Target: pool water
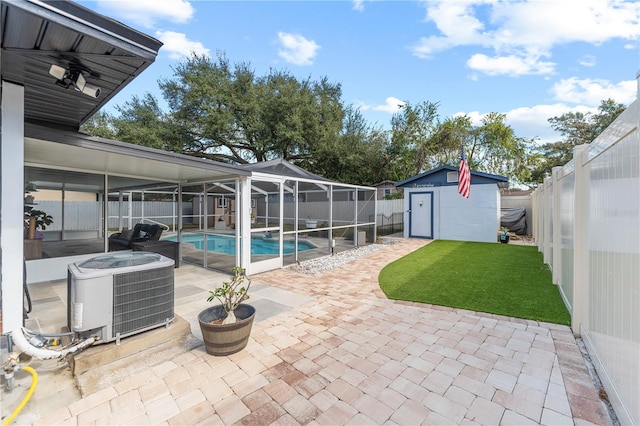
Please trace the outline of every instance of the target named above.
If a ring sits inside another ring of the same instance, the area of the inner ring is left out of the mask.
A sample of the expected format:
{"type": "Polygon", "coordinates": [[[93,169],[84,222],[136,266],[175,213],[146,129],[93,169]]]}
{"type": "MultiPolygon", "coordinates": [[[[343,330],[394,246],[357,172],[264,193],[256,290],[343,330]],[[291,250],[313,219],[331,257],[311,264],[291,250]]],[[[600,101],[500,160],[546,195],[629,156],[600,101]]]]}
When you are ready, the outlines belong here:
{"type": "MultiPolygon", "coordinates": [[[[226,254],[235,255],[236,251],[236,241],[235,237],[218,235],[207,235],[207,251],[212,251],[226,254]]],[[[270,238],[254,235],[251,242],[251,255],[278,255],[278,238],[270,238]]],[[[204,249],[204,235],[183,235],[183,242],[192,244],[198,249],[204,249]]],[[[294,254],[294,240],[283,240],[283,254],[294,254]]],[[[315,248],[317,247],[308,241],[298,240],[298,249],[299,252],[315,248]]],[[[177,241],[177,235],[166,239],[173,241],[177,241]]]]}

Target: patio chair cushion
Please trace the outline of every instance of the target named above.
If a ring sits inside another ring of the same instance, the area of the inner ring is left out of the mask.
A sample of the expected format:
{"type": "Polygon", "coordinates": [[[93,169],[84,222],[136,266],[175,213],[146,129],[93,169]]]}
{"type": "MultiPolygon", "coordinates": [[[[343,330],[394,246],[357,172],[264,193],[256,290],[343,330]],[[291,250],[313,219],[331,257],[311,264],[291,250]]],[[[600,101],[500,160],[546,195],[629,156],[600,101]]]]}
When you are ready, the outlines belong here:
{"type": "Polygon", "coordinates": [[[147,224],[137,223],[133,229],[127,229],[109,236],[109,251],[126,250],[132,248],[132,244],[136,242],[151,241],[158,241],[162,233],[163,229],[157,224],[147,224]]]}
{"type": "Polygon", "coordinates": [[[122,240],[131,240],[133,236],[134,230],[132,229],[123,229],[118,238],[122,240]]]}

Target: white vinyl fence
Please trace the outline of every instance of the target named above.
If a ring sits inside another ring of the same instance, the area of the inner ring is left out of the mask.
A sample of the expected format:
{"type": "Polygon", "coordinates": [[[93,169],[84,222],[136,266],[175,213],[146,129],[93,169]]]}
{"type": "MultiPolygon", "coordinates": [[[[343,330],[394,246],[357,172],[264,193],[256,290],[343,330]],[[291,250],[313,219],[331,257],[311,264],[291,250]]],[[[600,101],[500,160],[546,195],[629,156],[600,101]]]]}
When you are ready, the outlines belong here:
{"type": "Polygon", "coordinates": [[[534,236],[545,262],[552,267],[554,281],[558,286],[572,317],[572,329],[583,338],[621,424],[640,424],[640,107],[637,99],[621,116],[590,144],[575,147],[573,160],[563,167],[555,167],[552,174],[533,194],[534,236]]]}
{"type": "MultiPolygon", "coordinates": [[[[100,202],[76,201],[64,201],[64,217],[62,213],[63,205],[61,201],[40,201],[36,209],[46,212],[54,217],[54,222],[46,228],[49,236],[57,235],[56,239],[60,239],[59,235],[63,228],[68,239],[72,232],[78,234],[82,231],[92,232],[94,238],[101,230],[101,206],[100,202]]],[[[177,203],[169,201],[134,201],[130,203],[132,211],[129,211],[129,203],[125,202],[120,204],[116,201],[109,201],[108,210],[109,214],[108,229],[129,228],[143,220],[148,222],[165,224],[171,228],[177,227],[177,203]],[[118,209],[120,205],[123,223],[119,223],[118,209]]],[[[403,199],[397,200],[377,200],[378,213],[376,219],[377,226],[388,227],[395,232],[402,232],[402,225],[403,199]]],[[[323,220],[328,220],[328,212],[323,216],[318,214],[320,208],[326,207],[318,203],[300,203],[299,217],[302,221],[306,217],[323,220]]],[[[334,218],[353,217],[354,202],[336,202],[334,208],[334,218]]],[[[358,212],[358,222],[374,222],[373,211],[370,207],[358,212]]],[[[186,218],[192,214],[190,203],[185,203],[183,214],[186,218]]],[[[337,225],[353,224],[352,220],[337,225]]],[[[360,202],[361,207],[367,203],[360,202]]],[[[293,213],[289,212],[292,218],[293,213]]]]}
{"type": "MultiPolygon", "coordinates": [[[[82,201],[61,201],[41,200],[34,208],[45,212],[53,217],[53,223],[47,227],[44,233],[49,241],[85,238],[99,238],[102,232],[102,214],[100,202],[82,201]]],[[[128,210],[128,202],[120,204],[116,201],[109,201],[108,206],[109,217],[108,224],[109,229],[128,228],[141,221],[163,224],[175,229],[177,222],[177,204],[169,201],[136,201],[131,203],[131,211],[128,210]],[[122,208],[122,224],[119,223],[118,212],[119,204],[122,208]]]]}

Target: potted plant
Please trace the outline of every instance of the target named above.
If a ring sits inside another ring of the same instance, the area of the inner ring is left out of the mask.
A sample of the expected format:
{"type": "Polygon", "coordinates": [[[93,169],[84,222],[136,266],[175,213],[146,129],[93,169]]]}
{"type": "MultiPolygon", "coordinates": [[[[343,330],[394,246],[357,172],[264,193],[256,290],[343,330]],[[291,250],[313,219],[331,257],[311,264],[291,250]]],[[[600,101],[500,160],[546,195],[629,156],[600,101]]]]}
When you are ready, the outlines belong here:
{"type": "Polygon", "coordinates": [[[317,220],[310,219],[309,216],[305,221],[305,227],[308,229],[313,229],[317,228],[317,220]]]}
{"type": "Polygon", "coordinates": [[[207,354],[220,356],[233,354],[245,348],[247,344],[255,315],[255,307],[241,302],[250,298],[248,292],[252,281],[246,276],[245,269],[235,266],[229,281],[223,282],[221,286],[209,292],[208,302],[218,300],[221,305],[215,305],[200,312],[198,318],[207,354]],[[243,285],[247,280],[247,286],[243,285]]]}
{"type": "Polygon", "coordinates": [[[499,239],[500,243],[505,243],[505,244],[509,242],[510,236],[509,232],[509,228],[505,227],[501,227],[500,230],[499,239]]]}
{"type": "Polygon", "coordinates": [[[36,231],[41,230],[46,230],[46,226],[47,226],[53,223],[53,219],[51,215],[49,215],[43,211],[39,210],[32,209],[28,209],[24,214],[25,226],[25,238],[32,240],[36,238],[36,231]]]}

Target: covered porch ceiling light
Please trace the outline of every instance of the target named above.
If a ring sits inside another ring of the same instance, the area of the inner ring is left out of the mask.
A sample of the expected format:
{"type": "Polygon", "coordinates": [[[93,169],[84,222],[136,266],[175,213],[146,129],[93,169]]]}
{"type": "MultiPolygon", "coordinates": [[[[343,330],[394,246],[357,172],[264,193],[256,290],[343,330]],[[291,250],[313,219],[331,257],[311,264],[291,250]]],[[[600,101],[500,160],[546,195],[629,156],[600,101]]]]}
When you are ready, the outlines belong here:
{"type": "Polygon", "coordinates": [[[51,65],[49,72],[49,74],[56,78],[56,84],[62,87],[67,88],[73,86],[75,90],[79,91],[88,96],[94,98],[98,98],[101,93],[100,87],[87,83],[83,74],[83,70],[79,67],[72,65],[70,71],[58,65],[51,65]]]}

